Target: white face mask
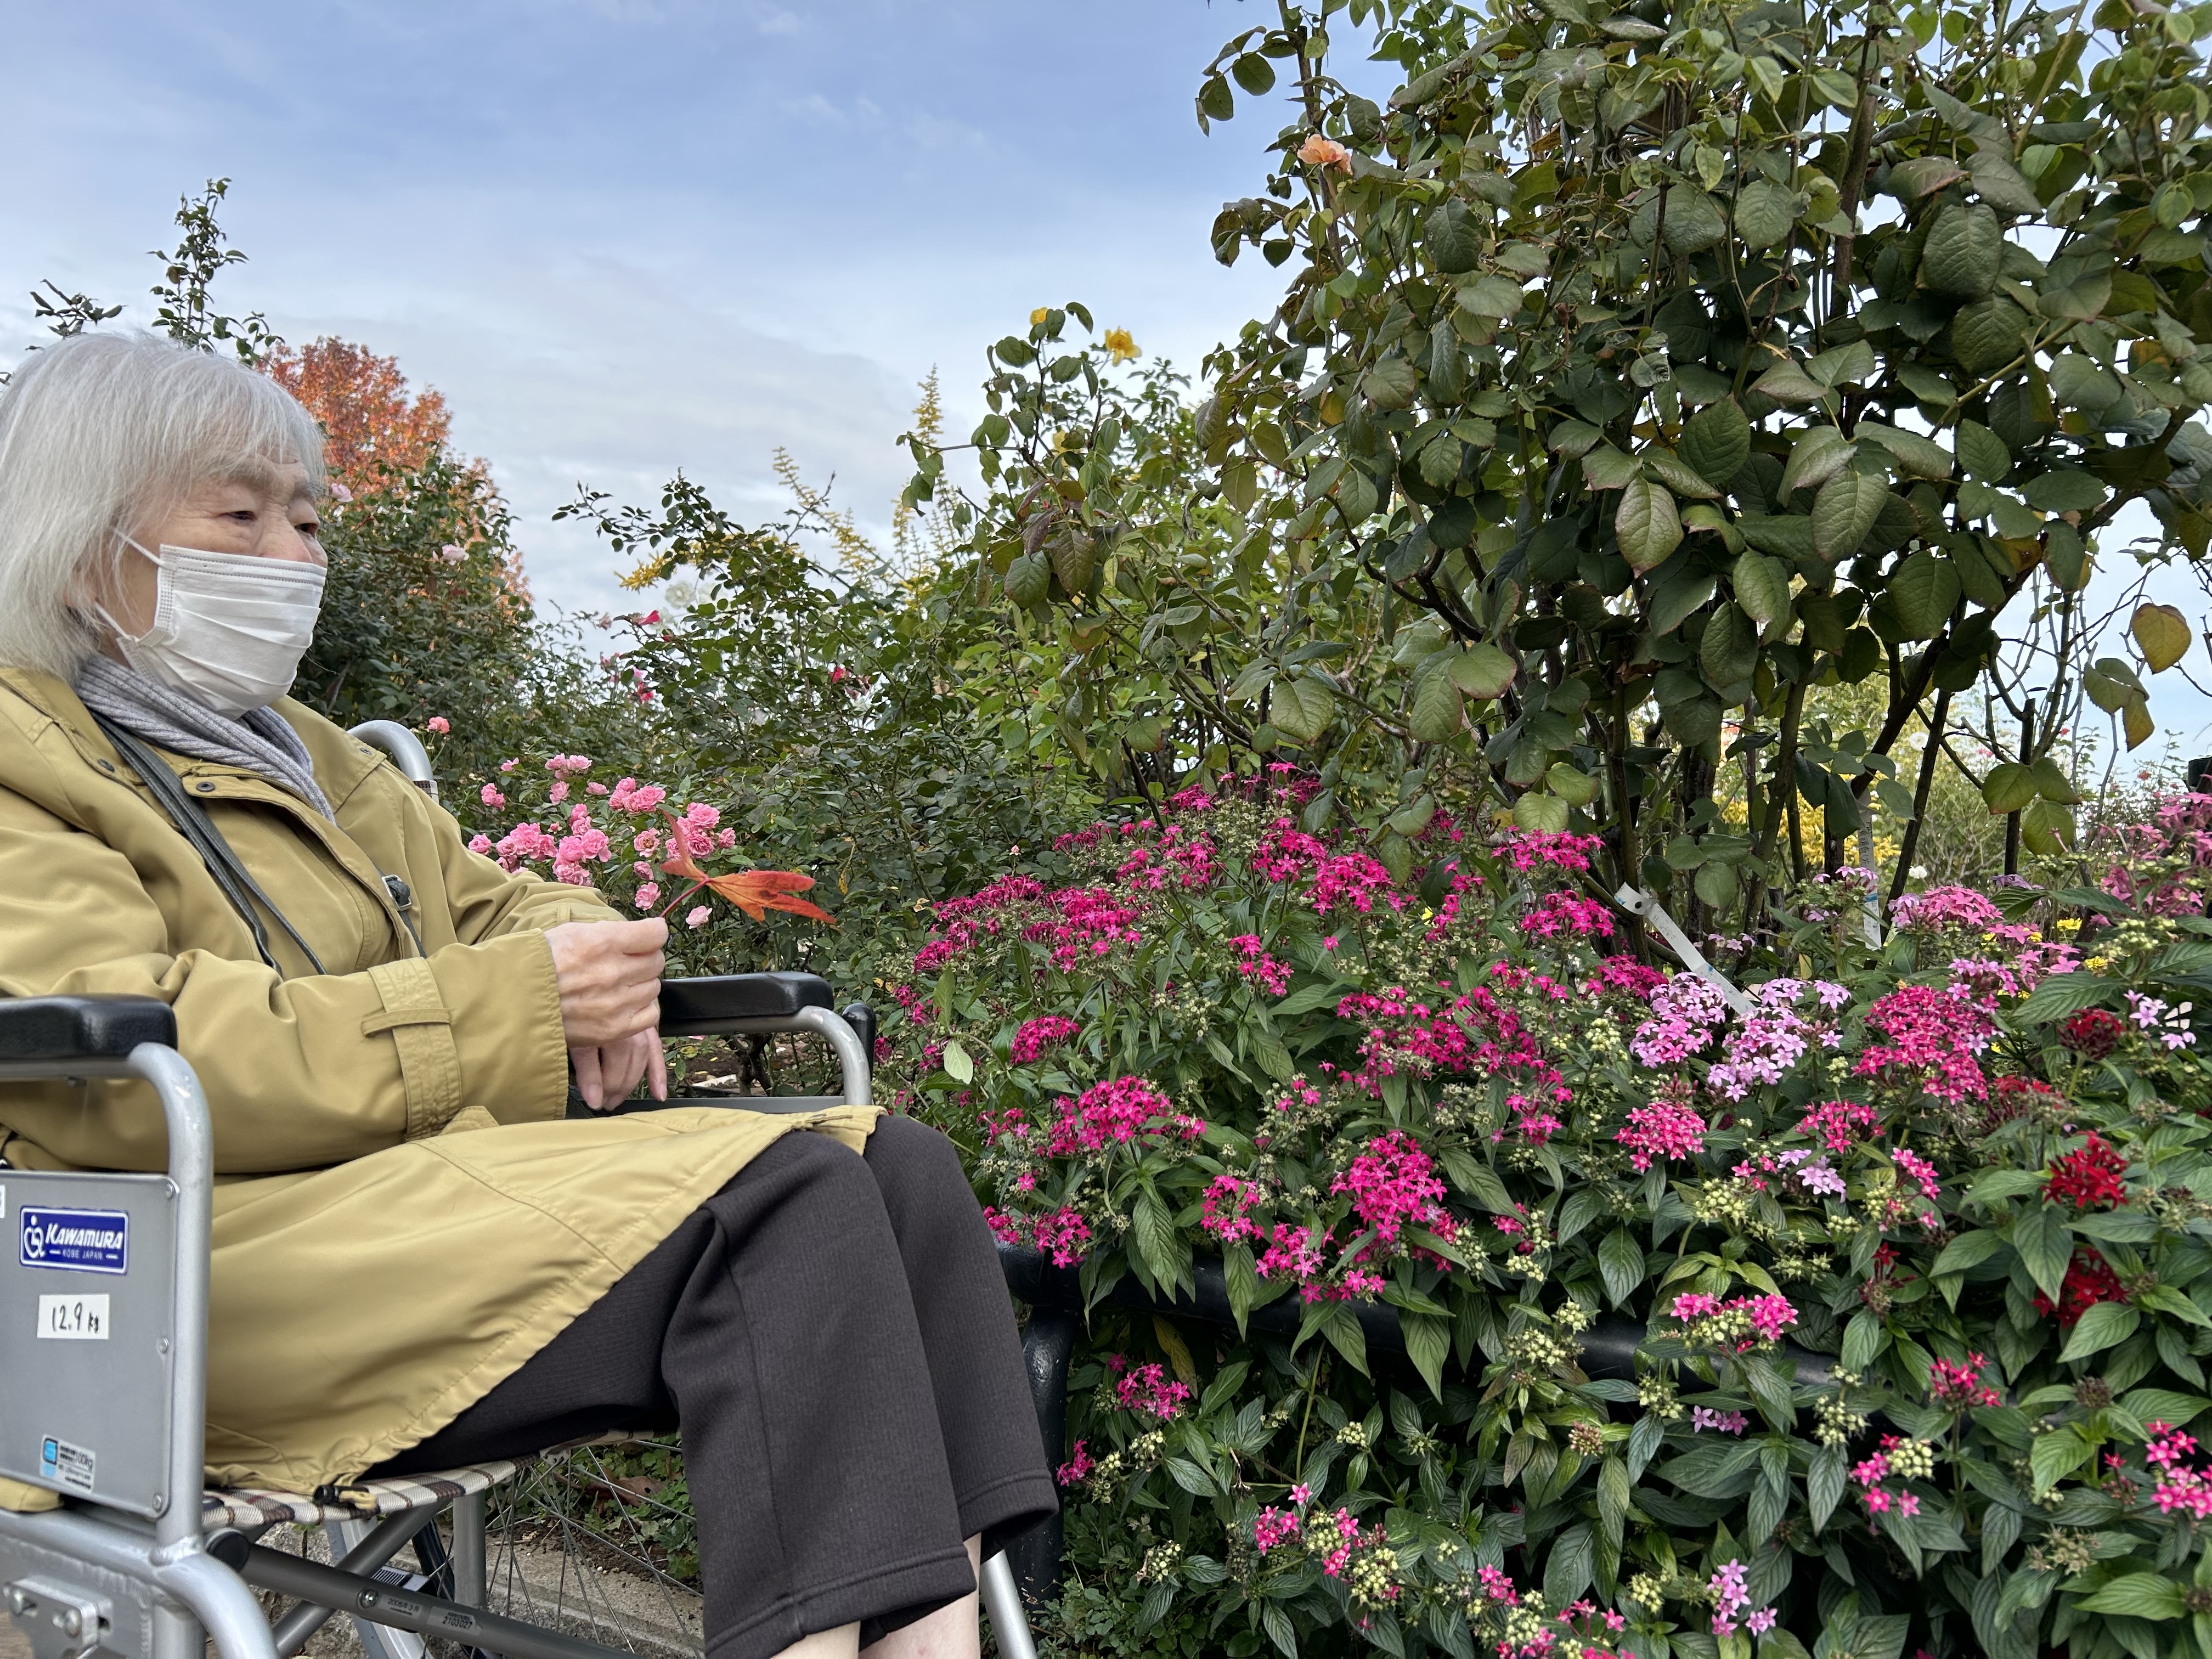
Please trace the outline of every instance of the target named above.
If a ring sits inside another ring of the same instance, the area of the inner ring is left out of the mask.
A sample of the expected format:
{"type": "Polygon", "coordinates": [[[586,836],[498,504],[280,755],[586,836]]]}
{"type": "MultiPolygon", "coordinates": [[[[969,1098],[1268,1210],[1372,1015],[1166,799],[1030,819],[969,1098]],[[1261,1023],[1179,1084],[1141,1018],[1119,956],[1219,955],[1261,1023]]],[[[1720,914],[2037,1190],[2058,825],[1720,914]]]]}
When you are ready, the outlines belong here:
{"type": "Polygon", "coordinates": [[[155,614],[146,633],[130,637],[102,610],[96,613],[114,632],[118,647],[131,668],[230,716],[266,706],[289,688],[313,633],[326,575],[323,567],[299,562],[162,545],[155,556],[132,541],[131,546],[158,566],[155,614]]]}

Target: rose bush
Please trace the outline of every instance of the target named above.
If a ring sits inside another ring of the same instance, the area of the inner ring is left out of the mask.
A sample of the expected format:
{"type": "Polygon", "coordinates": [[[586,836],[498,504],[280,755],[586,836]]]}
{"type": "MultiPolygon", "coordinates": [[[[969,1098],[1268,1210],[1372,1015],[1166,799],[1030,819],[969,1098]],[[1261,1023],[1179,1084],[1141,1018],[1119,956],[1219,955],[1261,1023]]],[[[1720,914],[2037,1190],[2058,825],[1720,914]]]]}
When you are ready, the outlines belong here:
{"type": "Polygon", "coordinates": [[[1590,885],[1590,840],[1430,818],[1402,884],[1353,836],[1315,836],[1297,822],[1314,783],[1284,769],[1174,799],[1160,815],[1065,836],[1049,860],[937,908],[891,1036],[906,1104],[965,1142],[999,1236],[1076,1264],[1095,1306],[1063,1467],[1074,1559],[1096,1571],[1062,1605],[1071,1644],[1221,1650],[1691,1655],[2033,1655],[2063,1643],[2085,1659],[2212,1651],[2211,1479],[2196,1442],[2212,1335],[2212,1130],[2198,1008],[2212,1000],[2212,798],[2183,797],[2039,886],[1913,893],[1870,945],[1861,872],[1814,878],[1790,896],[1774,951],[1742,990],[1619,954],[1624,920],[1590,885]],[[1303,1316],[1296,1341],[1127,1313],[1097,1301],[1120,1279],[1188,1289],[1200,1255],[1219,1256],[1236,1315],[1295,1297],[1303,1316]],[[1595,1324],[1625,1317],[1646,1328],[1632,1376],[1593,1377],[1577,1362],[1595,1324]],[[1395,1308],[1407,1358],[1369,1353],[1354,1305],[1395,1308]]]}

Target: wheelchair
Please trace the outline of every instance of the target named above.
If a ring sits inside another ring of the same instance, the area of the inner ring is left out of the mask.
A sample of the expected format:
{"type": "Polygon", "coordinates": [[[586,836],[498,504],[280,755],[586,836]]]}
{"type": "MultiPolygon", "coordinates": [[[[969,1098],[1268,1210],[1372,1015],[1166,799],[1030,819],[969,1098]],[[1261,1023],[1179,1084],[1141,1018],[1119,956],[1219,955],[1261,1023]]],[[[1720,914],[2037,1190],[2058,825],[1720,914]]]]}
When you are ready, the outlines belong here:
{"type": "MultiPolygon", "coordinates": [[[[59,1495],[59,1509],[0,1512],[0,1605],[29,1640],[34,1659],[204,1659],[209,1638],[222,1659],[292,1659],[334,1615],[351,1618],[368,1659],[423,1659],[432,1641],[457,1645],[466,1659],[628,1659],[641,1646],[617,1619],[587,1615],[525,1593],[526,1619],[499,1608],[486,1553],[490,1501],[528,1474],[528,1462],[500,1462],[311,1492],[204,1488],[204,1426],[213,1158],[211,1116],[197,1077],[178,1051],[173,1011],[157,999],[75,995],[0,1000],[0,1079],[139,1078],[160,1099],[169,1140],[167,1175],[0,1171],[0,1476],[59,1495]],[[278,1526],[324,1528],[330,1561],[270,1547],[262,1538],[278,1526]],[[257,1590],[289,1605],[271,1618],[257,1590]],[[416,1572],[393,1564],[412,1545],[416,1572]]],[[[701,1097],[668,1103],[794,1113],[870,1102],[873,1017],[863,1005],[834,1012],[830,985],[811,975],[770,972],[664,982],[663,1036],[817,1034],[836,1054],[842,1087],[837,1096],[701,1097]]],[[[1012,1568],[1002,1553],[982,1564],[981,1597],[1003,1659],[1034,1659],[1035,1650],[1012,1568]]],[[[406,775],[435,796],[427,755],[406,727],[376,721],[353,734],[386,750],[406,775]]],[[[697,1634],[660,1628],[642,1646],[663,1654],[701,1651],[697,1634]]]]}

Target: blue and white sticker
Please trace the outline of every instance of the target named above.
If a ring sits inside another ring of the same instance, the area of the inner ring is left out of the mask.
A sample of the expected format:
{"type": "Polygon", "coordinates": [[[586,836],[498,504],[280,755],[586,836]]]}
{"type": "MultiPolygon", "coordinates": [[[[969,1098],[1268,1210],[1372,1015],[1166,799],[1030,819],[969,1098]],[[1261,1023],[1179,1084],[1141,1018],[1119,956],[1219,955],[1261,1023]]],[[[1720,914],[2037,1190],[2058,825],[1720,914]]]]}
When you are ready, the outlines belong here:
{"type": "Polygon", "coordinates": [[[96,1454],[92,1450],[50,1436],[41,1440],[41,1477],[52,1484],[87,1492],[94,1492],[96,1478],[96,1454]]]}
{"type": "Polygon", "coordinates": [[[24,1206],[20,1209],[19,1263],[21,1267],[123,1275],[127,1273],[129,1214],[120,1211],[51,1208],[24,1206]]]}

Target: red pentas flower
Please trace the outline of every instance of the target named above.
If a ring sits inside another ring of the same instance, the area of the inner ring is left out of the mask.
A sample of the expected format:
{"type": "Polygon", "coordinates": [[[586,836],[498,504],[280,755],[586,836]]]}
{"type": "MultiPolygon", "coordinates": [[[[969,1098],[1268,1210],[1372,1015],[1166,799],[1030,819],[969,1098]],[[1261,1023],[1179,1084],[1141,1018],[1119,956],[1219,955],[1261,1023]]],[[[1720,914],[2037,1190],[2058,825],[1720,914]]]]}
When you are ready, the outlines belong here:
{"type": "Polygon", "coordinates": [[[2119,1016],[2103,1009],[2085,1009],[2067,1018],[2060,1027],[2060,1041],[2063,1046],[2086,1059],[2098,1059],[2110,1054],[2127,1030],[2125,1023],[2119,1016]]]}
{"type": "Polygon", "coordinates": [[[2036,1312],[2043,1316],[2057,1311],[2063,1325],[2073,1325],[2091,1307],[2101,1303],[2124,1301],[2127,1294],[2116,1273],[2102,1257],[2086,1247],[2076,1249],[2062,1283],[2060,1300],[2055,1304],[2039,1291],[2033,1300],[2036,1312]]]}
{"type": "Polygon", "coordinates": [[[2076,1211],[2106,1206],[2124,1206],[2128,1194],[2123,1178],[2126,1167],[2126,1158],[2095,1133],[2091,1133],[2081,1147],[2054,1160],[2045,1190],[2052,1199],[2070,1204],[2076,1211]]]}

